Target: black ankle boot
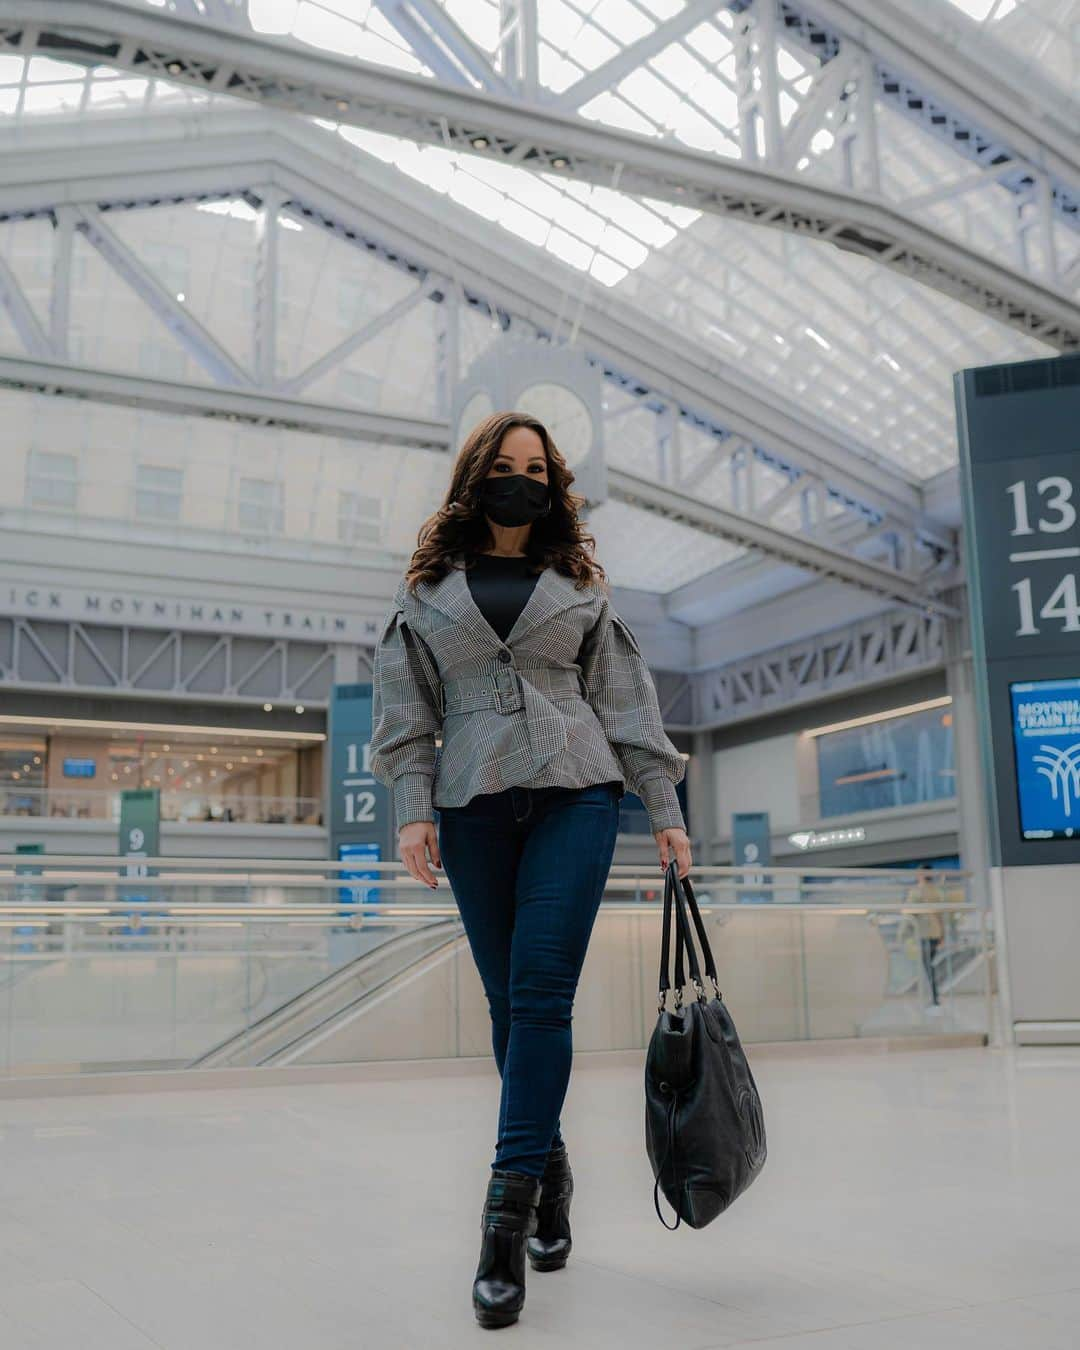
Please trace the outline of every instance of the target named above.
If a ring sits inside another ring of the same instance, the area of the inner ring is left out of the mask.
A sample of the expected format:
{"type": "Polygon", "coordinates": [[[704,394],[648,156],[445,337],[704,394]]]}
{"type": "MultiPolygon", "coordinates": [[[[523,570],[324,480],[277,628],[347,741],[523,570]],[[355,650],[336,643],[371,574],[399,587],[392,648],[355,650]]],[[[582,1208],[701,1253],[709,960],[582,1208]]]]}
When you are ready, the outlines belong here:
{"type": "Polygon", "coordinates": [[[482,1246],[473,1289],[473,1305],[477,1320],[484,1327],[500,1327],[516,1322],[525,1300],[525,1244],[527,1237],[536,1232],[537,1208],[541,1186],[539,1177],[508,1170],[492,1168],[482,1218],[482,1246]]]}
{"type": "Polygon", "coordinates": [[[569,1220],[570,1203],[573,1192],[573,1178],[564,1142],[550,1151],[542,1178],[541,1193],[538,1205],[538,1220],[535,1235],[527,1238],[527,1252],[533,1270],[548,1271],[562,1268],[566,1264],[571,1248],[571,1234],[569,1220]]]}

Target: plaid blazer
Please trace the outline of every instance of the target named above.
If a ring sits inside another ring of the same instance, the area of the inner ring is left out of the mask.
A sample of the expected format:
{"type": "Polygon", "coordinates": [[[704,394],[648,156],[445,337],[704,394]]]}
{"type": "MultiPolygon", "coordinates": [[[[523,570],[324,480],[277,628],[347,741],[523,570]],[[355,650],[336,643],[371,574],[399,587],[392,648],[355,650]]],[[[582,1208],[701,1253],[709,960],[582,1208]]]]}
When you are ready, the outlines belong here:
{"type": "Polygon", "coordinates": [[[504,642],[495,632],[472,597],[464,569],[454,564],[437,582],[420,581],[413,595],[402,577],[377,639],[373,668],[373,725],[369,763],[375,778],[392,790],[397,825],[434,818],[433,809],[465,805],[475,794],[499,792],[512,785],[582,787],[617,778],[644,801],[652,830],[686,826],[674,787],[685,775],[685,761],[664,731],[654,683],[635,636],[595,582],[580,590],[572,579],[549,566],[542,573],[504,642]]]}

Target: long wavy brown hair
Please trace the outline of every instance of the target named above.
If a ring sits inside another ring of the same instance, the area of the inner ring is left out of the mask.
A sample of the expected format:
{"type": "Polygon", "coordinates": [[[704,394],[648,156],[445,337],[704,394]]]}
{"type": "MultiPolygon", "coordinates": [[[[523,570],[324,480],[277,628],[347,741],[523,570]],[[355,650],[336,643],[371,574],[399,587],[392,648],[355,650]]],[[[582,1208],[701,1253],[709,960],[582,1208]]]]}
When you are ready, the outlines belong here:
{"type": "Polygon", "coordinates": [[[495,541],[479,502],[479,494],[507,432],[516,427],[530,428],[539,436],[544,448],[550,492],[550,512],[532,522],[526,549],[530,572],[539,572],[550,566],[572,579],[580,590],[593,582],[609,590],[605,571],[593,556],[596,538],[585,532],[577,512],[587,499],[569,490],[575,477],[545,426],[529,414],[513,411],[495,412],[472,429],[458,453],[443,502],[436,512],[425,520],[418,533],[418,544],[405,575],[406,585],[413,591],[420,580],[435,582],[448,573],[459,555],[467,569],[477,553],[487,551],[495,541]]]}

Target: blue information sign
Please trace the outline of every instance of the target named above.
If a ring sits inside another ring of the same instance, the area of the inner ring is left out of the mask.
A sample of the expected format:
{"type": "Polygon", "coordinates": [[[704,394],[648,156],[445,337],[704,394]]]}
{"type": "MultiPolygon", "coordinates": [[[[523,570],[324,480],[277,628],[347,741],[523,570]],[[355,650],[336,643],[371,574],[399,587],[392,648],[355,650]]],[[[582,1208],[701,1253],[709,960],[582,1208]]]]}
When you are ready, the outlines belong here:
{"type": "Polygon", "coordinates": [[[1017,784],[1022,834],[1025,839],[1060,839],[1080,836],[1080,678],[1017,683],[1010,685],[1017,784]]]}
{"type": "Polygon", "coordinates": [[[94,778],[96,774],[96,760],[86,758],[64,758],[62,768],[63,776],[67,778],[94,778]]]}
{"type": "MultiPolygon", "coordinates": [[[[379,880],[379,870],[363,867],[365,861],[380,862],[382,853],[381,845],[375,842],[341,843],[338,847],[338,861],[356,864],[342,869],[338,875],[342,883],[357,880],[379,880]]],[[[342,913],[351,914],[357,912],[357,906],[365,904],[378,905],[380,898],[379,886],[363,885],[341,885],[338,893],[340,902],[351,907],[342,913]]]]}

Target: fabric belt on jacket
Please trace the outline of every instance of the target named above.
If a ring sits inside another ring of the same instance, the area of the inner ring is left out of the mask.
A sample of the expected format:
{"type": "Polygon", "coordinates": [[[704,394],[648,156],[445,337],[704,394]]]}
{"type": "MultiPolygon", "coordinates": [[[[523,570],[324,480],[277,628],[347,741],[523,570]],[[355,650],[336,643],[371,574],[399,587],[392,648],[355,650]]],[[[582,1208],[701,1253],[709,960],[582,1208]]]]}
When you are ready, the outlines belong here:
{"type": "Polygon", "coordinates": [[[584,679],[578,671],[549,666],[524,666],[507,664],[492,673],[443,681],[443,715],[494,708],[503,713],[513,712],[525,707],[521,676],[542,694],[585,697],[584,679]]]}

